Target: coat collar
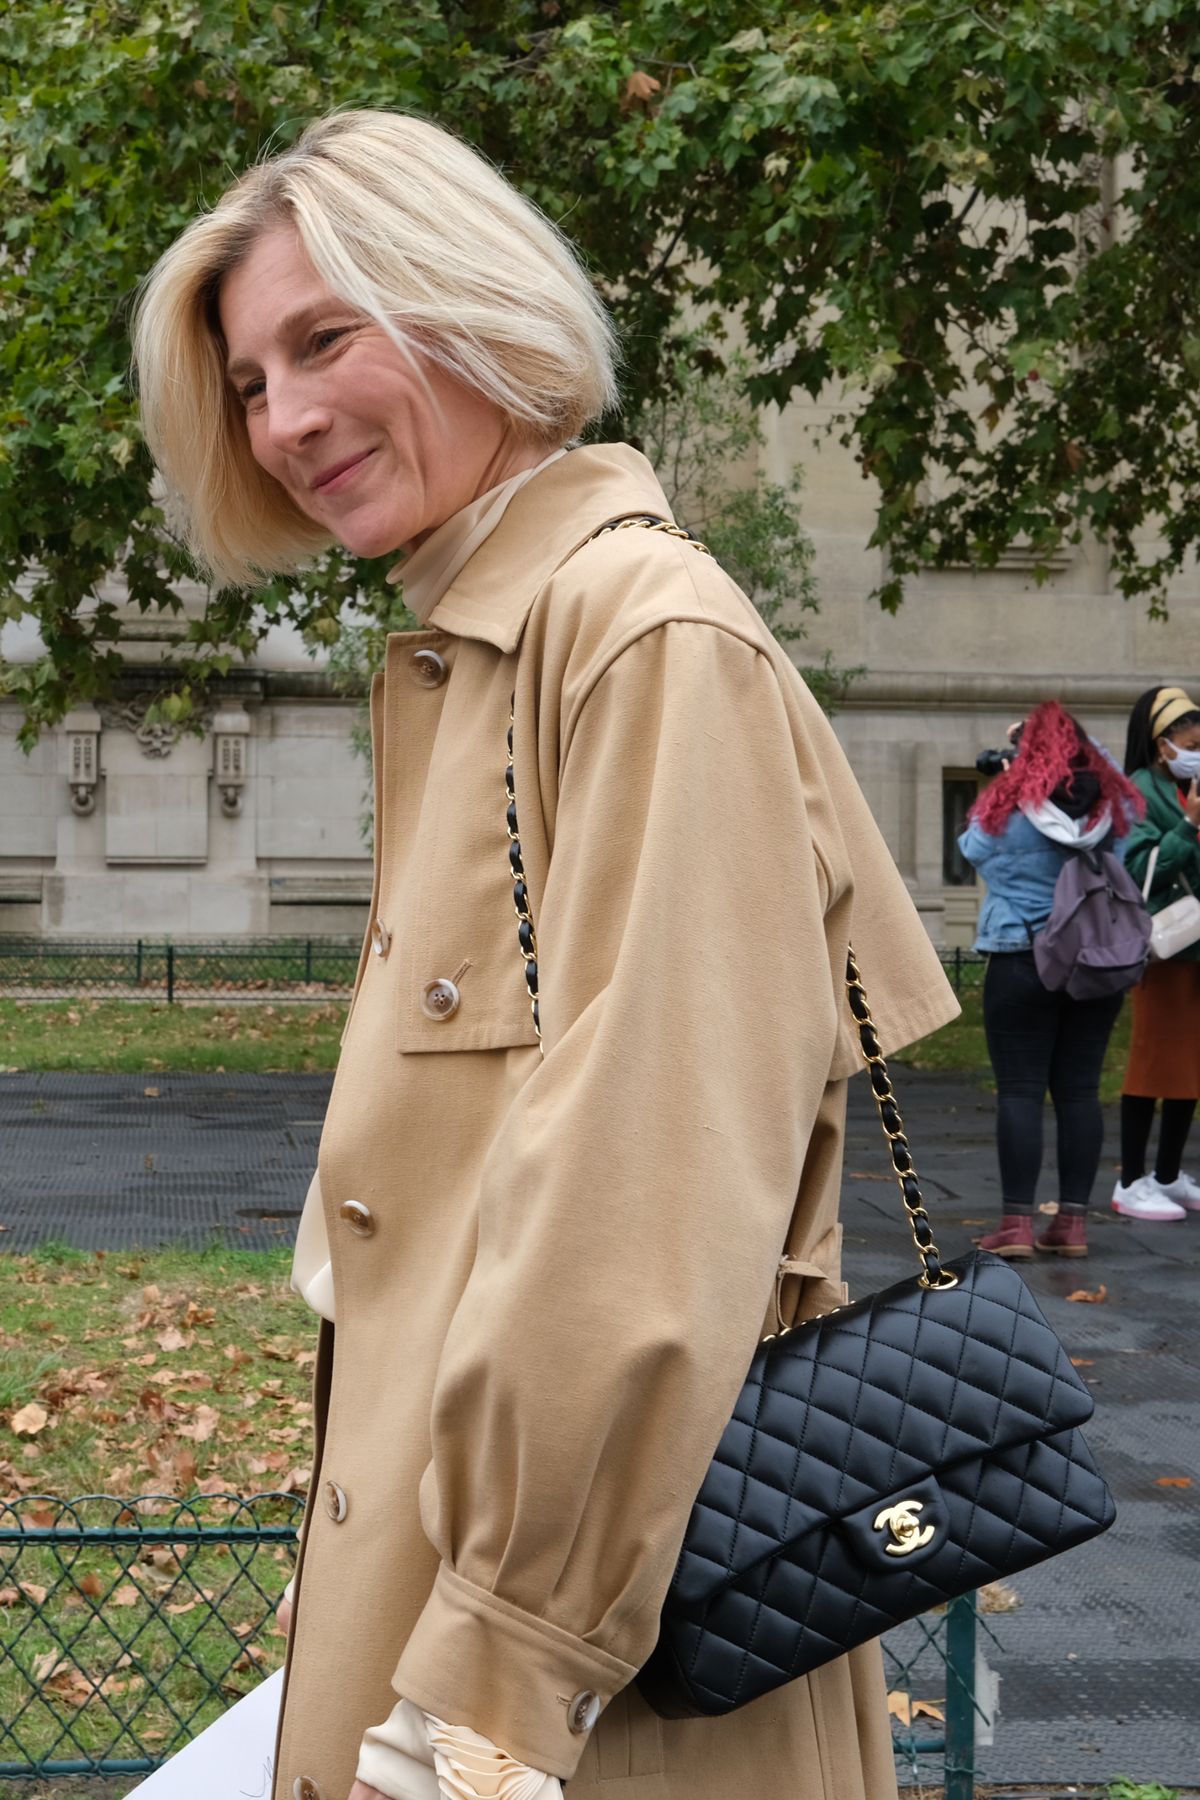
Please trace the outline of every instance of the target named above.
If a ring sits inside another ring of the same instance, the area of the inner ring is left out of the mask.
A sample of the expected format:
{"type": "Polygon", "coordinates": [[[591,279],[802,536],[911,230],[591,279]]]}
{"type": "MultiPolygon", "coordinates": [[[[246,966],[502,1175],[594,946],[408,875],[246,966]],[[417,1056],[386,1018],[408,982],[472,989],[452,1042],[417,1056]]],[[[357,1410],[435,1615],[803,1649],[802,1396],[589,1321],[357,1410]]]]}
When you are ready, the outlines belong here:
{"type": "Polygon", "coordinates": [[[488,643],[504,654],[515,652],[537,594],[554,571],[608,519],[648,511],[671,520],[673,516],[649,462],[630,446],[619,443],[578,447],[528,483],[516,494],[496,527],[455,578],[425,620],[427,628],[488,643]]]}

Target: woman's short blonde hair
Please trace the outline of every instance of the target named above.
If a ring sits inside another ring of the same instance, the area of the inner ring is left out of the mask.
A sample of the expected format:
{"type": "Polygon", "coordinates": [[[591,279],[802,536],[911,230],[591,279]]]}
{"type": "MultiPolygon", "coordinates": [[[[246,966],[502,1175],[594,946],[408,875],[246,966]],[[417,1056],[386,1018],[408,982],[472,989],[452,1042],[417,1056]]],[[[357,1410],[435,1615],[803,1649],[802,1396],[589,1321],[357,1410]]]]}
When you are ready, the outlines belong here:
{"type": "Polygon", "coordinates": [[[293,147],[251,168],[165,252],[143,285],[134,314],[133,349],[144,435],[166,485],[168,503],[198,564],[221,586],[255,586],[273,574],[295,572],[333,541],[253,459],[241,405],[228,384],[217,306],[221,283],[265,229],[291,221],[314,267],[331,291],[375,319],[404,349],[414,345],[495,404],[522,436],[554,447],[574,437],[615,402],[615,340],[610,322],[573,249],[559,231],[481,156],[446,130],[410,115],[357,109],[311,123],[293,147]]]}

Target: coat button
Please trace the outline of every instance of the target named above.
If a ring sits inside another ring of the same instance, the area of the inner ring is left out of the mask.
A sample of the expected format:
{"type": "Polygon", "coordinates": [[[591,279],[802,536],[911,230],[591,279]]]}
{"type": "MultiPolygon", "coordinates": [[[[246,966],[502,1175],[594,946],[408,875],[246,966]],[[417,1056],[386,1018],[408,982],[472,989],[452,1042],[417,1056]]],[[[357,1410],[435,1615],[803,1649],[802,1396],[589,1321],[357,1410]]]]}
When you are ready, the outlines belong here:
{"type": "Polygon", "coordinates": [[[323,1486],[324,1503],[328,1516],[336,1523],[343,1522],[347,1515],[348,1505],[346,1494],[336,1482],[328,1479],[323,1486]]]}
{"type": "Polygon", "coordinates": [[[592,1731],[599,1717],[601,1708],[599,1696],[591,1690],[583,1690],[576,1694],[570,1703],[568,1714],[568,1725],[571,1732],[580,1735],[592,1731]]]}
{"type": "Polygon", "coordinates": [[[411,676],[418,686],[428,689],[435,689],[444,683],[448,672],[446,662],[439,653],[431,649],[416,650],[410,659],[409,667],[411,676]]]}
{"type": "Polygon", "coordinates": [[[447,1020],[458,1011],[461,1001],[460,991],[453,981],[443,978],[426,983],[421,992],[421,1008],[425,1015],[431,1019],[439,1022],[447,1020]]]}
{"type": "Polygon", "coordinates": [[[390,933],[381,919],[375,919],[372,923],[370,932],[373,951],[377,956],[386,957],[390,946],[390,933]]]}
{"type": "Polygon", "coordinates": [[[293,1800],[323,1800],[322,1791],[316,1782],[310,1778],[304,1776],[296,1777],[293,1787],[293,1800]]]}
{"type": "Polygon", "coordinates": [[[338,1216],[355,1234],[364,1237],[372,1235],[375,1228],[375,1221],[370,1208],[358,1201],[348,1200],[338,1207],[338,1216]]]}

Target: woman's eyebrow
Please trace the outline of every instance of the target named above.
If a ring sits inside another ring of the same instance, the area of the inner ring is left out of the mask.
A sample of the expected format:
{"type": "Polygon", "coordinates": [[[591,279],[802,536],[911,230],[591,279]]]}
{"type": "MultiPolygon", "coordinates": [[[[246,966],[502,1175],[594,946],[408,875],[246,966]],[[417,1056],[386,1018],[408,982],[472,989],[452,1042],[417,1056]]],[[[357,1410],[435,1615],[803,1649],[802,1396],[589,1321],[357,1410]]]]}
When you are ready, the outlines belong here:
{"type": "MultiPolygon", "coordinates": [[[[318,317],[341,303],[327,299],[297,308],[286,314],[278,321],[273,334],[275,342],[282,342],[298,332],[318,317]]],[[[256,372],[259,365],[251,358],[238,358],[226,363],[226,376],[234,380],[241,374],[256,372]]]]}

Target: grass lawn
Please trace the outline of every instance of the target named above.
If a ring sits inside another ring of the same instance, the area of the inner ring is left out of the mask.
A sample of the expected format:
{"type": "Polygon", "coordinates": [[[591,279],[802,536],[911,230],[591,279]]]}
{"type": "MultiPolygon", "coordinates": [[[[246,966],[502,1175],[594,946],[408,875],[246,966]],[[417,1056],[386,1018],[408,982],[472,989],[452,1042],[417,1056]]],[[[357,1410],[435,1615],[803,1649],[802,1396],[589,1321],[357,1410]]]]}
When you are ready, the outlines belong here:
{"type": "MultiPolygon", "coordinates": [[[[961,1017],[904,1052],[894,1061],[914,1068],[963,1073],[974,1077],[990,1089],[994,1088],[982,1022],[982,993],[980,987],[962,991],[959,997],[963,1009],[961,1017]]],[[[1131,1018],[1131,1009],[1127,1001],[1119,1016],[1110,1041],[1101,1083],[1101,1097],[1106,1103],[1119,1097],[1128,1049],[1131,1018]]]]}
{"type": "Polygon", "coordinates": [[[81,998],[73,1001],[52,1002],[0,999],[0,1073],[33,1070],[140,1073],[235,1072],[313,1072],[334,1068],[348,1005],[347,999],[314,1003],[174,1004],[81,998]]]}
{"type": "MultiPolygon", "coordinates": [[[[309,1478],[314,1321],[286,1284],[291,1253],[226,1250],[84,1253],[48,1246],[32,1254],[0,1257],[0,1524],[45,1530],[67,1522],[42,1496],[158,1495],[133,1517],[108,1500],[78,1508],[78,1524],[159,1529],[168,1542],[0,1546],[0,1763],[39,1757],[164,1755],[282,1662],[285,1644],[273,1614],[293,1561],[287,1543],[190,1544],[171,1535],[189,1526],[295,1525],[309,1478]],[[247,1496],[276,1494],[247,1516],[220,1495],[247,1496]]],[[[36,1783],[19,1783],[20,1800],[36,1800],[36,1783]]],[[[101,1796],[93,1783],[72,1791],[101,1796]]]]}

